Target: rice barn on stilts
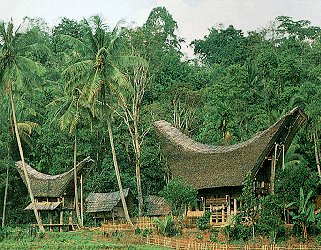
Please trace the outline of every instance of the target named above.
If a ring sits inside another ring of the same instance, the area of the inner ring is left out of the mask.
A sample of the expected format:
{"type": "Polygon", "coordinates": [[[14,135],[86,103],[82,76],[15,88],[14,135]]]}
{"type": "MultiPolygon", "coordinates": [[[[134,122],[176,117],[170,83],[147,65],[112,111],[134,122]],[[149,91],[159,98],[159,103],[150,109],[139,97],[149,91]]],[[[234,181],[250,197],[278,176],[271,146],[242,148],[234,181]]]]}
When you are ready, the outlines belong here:
{"type": "Polygon", "coordinates": [[[170,173],[173,178],[180,177],[198,190],[198,206],[194,208],[189,208],[187,212],[187,217],[192,217],[197,218],[203,215],[206,210],[212,211],[211,220],[211,225],[223,225],[228,221],[230,216],[237,213],[238,209],[241,205],[237,199],[241,195],[244,182],[248,172],[250,172],[256,194],[259,196],[274,193],[274,187],[275,173],[277,168],[284,167],[284,161],[286,153],[296,133],[307,119],[305,114],[298,108],[294,108],[266,130],[258,133],[252,138],[244,142],[238,144],[226,146],[220,146],[206,145],[195,141],[185,135],[166,121],[156,121],[154,124],[160,135],[162,142],[164,154],[167,160],[170,173]]]}
{"type": "MultiPolygon", "coordinates": [[[[76,226],[80,226],[76,223],[74,223],[74,216],[76,215],[74,181],[74,168],[64,173],[57,175],[50,175],[39,172],[27,164],[25,164],[30,181],[32,191],[35,198],[35,204],[37,208],[39,216],[43,219],[43,226],[53,232],[54,228],[59,228],[59,231],[67,230],[71,230],[76,226]],[[54,222],[54,218],[58,219],[58,221],[54,222]]],[[[93,167],[94,162],[89,156],[77,164],[76,168],[77,170],[77,177],[78,187],[80,191],[80,203],[82,209],[83,199],[83,183],[93,167]]],[[[22,167],[22,162],[20,161],[15,163],[21,177],[26,185],[26,182],[22,167]]],[[[23,210],[33,210],[33,204],[31,203],[23,210]]],[[[84,214],[82,210],[80,214],[84,214]]]]}

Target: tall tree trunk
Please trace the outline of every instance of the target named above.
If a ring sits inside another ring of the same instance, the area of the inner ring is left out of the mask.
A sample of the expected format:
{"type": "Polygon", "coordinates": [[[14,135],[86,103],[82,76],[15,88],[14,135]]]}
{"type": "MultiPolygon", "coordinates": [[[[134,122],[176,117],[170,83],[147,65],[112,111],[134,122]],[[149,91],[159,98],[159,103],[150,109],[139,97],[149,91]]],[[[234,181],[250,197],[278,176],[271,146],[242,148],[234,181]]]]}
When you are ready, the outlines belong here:
{"type": "Polygon", "coordinates": [[[30,181],[25,164],[25,162],[23,150],[19,133],[17,125],[15,110],[14,99],[11,86],[9,86],[10,95],[12,112],[15,133],[19,151],[22,163],[22,167],[25,178],[26,183],[33,209],[39,228],[40,232],[45,232],[42,221],[41,217],[39,215],[35,202],[33,194],[31,187],[30,181]]]}
{"type": "Polygon", "coordinates": [[[313,133],[314,148],[315,156],[317,167],[318,172],[320,177],[321,177],[321,171],[320,167],[319,154],[318,150],[317,139],[316,132],[313,133]]]}
{"type": "Polygon", "coordinates": [[[75,193],[74,191],[75,197],[75,204],[76,214],[78,222],[78,224],[81,228],[83,226],[82,224],[82,220],[81,220],[79,207],[78,194],[77,176],[77,128],[75,132],[74,143],[74,153],[73,157],[74,163],[74,185],[75,193]]]}
{"type": "Polygon", "coordinates": [[[134,130],[135,138],[134,144],[136,159],[136,164],[135,162],[136,168],[136,178],[138,197],[138,207],[139,217],[142,217],[143,213],[143,202],[142,187],[141,183],[140,160],[140,145],[139,138],[138,127],[135,119],[134,122],[134,130]]]}
{"type": "Polygon", "coordinates": [[[119,188],[120,196],[122,203],[122,204],[124,211],[125,217],[127,221],[130,225],[133,225],[129,216],[129,215],[125,198],[120,177],[120,174],[117,159],[114,145],[112,129],[110,120],[108,117],[107,122],[108,130],[110,142],[111,149],[112,151],[113,161],[117,179],[118,184],[119,188]]]}
{"type": "Polygon", "coordinates": [[[2,223],[2,227],[3,229],[5,225],[6,211],[7,195],[8,193],[9,177],[9,145],[8,147],[8,158],[6,173],[6,179],[5,188],[4,197],[3,208],[2,223]]]}

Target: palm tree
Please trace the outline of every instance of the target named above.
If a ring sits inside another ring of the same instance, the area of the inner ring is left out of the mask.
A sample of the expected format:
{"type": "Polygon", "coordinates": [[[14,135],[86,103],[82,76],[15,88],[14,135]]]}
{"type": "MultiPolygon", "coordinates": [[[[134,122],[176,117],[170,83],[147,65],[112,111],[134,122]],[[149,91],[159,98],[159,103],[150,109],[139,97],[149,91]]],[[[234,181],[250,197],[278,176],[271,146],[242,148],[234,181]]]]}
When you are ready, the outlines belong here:
{"type": "Polygon", "coordinates": [[[82,222],[80,214],[78,196],[78,192],[77,169],[77,146],[78,142],[77,137],[77,125],[79,121],[80,116],[79,111],[79,97],[68,93],[65,91],[62,93],[60,93],[61,97],[59,97],[49,104],[48,106],[56,106],[58,103],[58,107],[55,110],[53,117],[52,122],[57,119],[59,120],[59,124],[62,131],[63,130],[69,127],[69,134],[73,134],[74,131],[74,153],[73,158],[74,180],[75,206],[77,221],[78,219],[78,225],[82,226],[82,222]]]}
{"type": "Polygon", "coordinates": [[[121,72],[121,68],[135,62],[136,58],[122,53],[121,46],[121,31],[118,23],[111,33],[107,31],[107,27],[99,16],[93,16],[89,21],[85,20],[85,27],[88,37],[87,43],[75,38],[68,36],[64,36],[65,40],[72,44],[76,45],[79,51],[83,51],[85,59],[70,66],[64,71],[65,77],[70,80],[70,87],[73,88],[72,84],[82,85],[82,98],[86,98],[92,105],[92,112],[97,115],[96,110],[97,106],[100,113],[100,117],[107,125],[114,166],[121,199],[126,219],[130,225],[131,223],[123,191],[114,143],[112,128],[112,124],[113,106],[115,102],[115,93],[120,92],[120,88],[126,88],[129,86],[125,77],[121,72]]]}
{"type": "Polygon", "coordinates": [[[12,20],[6,24],[4,22],[0,22],[0,41],[1,45],[0,52],[0,80],[6,87],[7,93],[9,94],[13,121],[16,138],[22,163],[22,166],[31,202],[32,201],[34,213],[41,233],[45,231],[40,217],[38,213],[30,183],[29,177],[25,166],[25,162],[23,150],[19,133],[15,109],[13,89],[16,88],[21,88],[24,84],[32,82],[35,78],[39,76],[42,68],[35,62],[22,53],[33,46],[32,44],[20,46],[20,41],[21,33],[19,33],[19,28],[14,31],[12,20]]]}
{"type": "Polygon", "coordinates": [[[86,105],[81,98],[81,91],[78,87],[75,91],[69,92],[65,89],[56,93],[59,97],[49,104],[48,107],[52,106],[51,107],[55,110],[51,122],[54,122],[57,118],[61,129],[62,130],[69,128],[69,133],[74,135],[74,155],[73,159],[74,167],[73,165],[74,173],[74,178],[75,200],[75,204],[76,212],[78,223],[82,228],[83,224],[83,211],[80,212],[79,208],[78,193],[77,170],[77,158],[78,136],[78,132],[77,127],[79,122],[81,118],[89,118],[90,122],[93,120],[90,114],[90,111],[86,105]]]}

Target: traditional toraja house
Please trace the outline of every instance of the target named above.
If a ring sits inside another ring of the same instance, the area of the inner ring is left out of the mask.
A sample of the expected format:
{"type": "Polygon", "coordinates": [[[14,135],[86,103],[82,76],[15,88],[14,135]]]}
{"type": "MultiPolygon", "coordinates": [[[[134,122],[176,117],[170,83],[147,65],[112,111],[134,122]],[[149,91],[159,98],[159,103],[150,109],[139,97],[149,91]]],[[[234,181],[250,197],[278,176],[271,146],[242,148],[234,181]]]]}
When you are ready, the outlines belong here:
{"type": "Polygon", "coordinates": [[[164,216],[170,213],[170,208],[163,197],[153,195],[149,195],[146,199],[146,215],[152,217],[164,216]]]}
{"type": "MultiPolygon", "coordinates": [[[[46,214],[48,214],[49,219],[49,223],[43,225],[52,231],[54,227],[59,227],[60,231],[63,231],[63,228],[71,228],[75,225],[73,221],[73,214],[75,210],[74,172],[74,168],[64,173],[57,175],[50,175],[39,172],[27,164],[25,164],[30,181],[32,191],[35,198],[35,204],[38,210],[39,216],[46,214]],[[59,222],[54,223],[53,219],[55,215],[59,215],[59,222]]],[[[82,193],[83,183],[93,166],[94,161],[89,156],[76,165],[77,173],[78,186],[81,192],[81,205],[82,203],[82,193]]],[[[21,160],[15,164],[24,183],[26,183],[21,160]]],[[[24,210],[33,210],[33,205],[31,202],[24,210]]]]}
{"type": "Polygon", "coordinates": [[[276,168],[284,166],[284,161],[285,155],[295,135],[305,121],[307,116],[298,108],[295,108],[279,119],[277,122],[267,129],[258,133],[252,138],[244,142],[238,144],[226,146],[218,146],[206,145],[195,141],[185,135],[166,121],[159,121],[155,122],[155,126],[162,137],[163,141],[163,147],[172,177],[181,177],[191,184],[198,190],[199,198],[199,206],[193,211],[188,211],[187,216],[191,216],[200,217],[204,212],[204,210],[211,210],[213,213],[211,219],[212,224],[221,224],[225,223],[229,216],[236,213],[240,205],[237,199],[241,193],[247,173],[250,172],[257,195],[262,195],[274,192],[274,181],[276,168]]]}
{"type": "MultiPolygon", "coordinates": [[[[95,219],[95,223],[100,222],[104,222],[104,223],[108,220],[112,220],[125,218],[125,216],[123,208],[119,191],[114,192],[106,193],[93,193],[93,192],[89,194],[86,200],[86,212],[91,213],[95,219]]],[[[135,199],[129,188],[123,190],[129,214],[133,213],[135,206],[135,199]]]]}

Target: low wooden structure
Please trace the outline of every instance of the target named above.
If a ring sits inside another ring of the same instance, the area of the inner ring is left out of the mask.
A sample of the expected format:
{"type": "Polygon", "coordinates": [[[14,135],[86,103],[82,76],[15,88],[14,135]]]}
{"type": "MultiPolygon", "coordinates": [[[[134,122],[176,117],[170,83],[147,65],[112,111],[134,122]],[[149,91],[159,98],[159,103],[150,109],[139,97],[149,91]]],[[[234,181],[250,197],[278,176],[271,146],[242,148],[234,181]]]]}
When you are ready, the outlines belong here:
{"type": "Polygon", "coordinates": [[[166,121],[157,121],[154,124],[162,138],[163,150],[168,162],[169,168],[173,177],[181,177],[194,186],[198,191],[199,199],[197,207],[188,211],[187,216],[198,217],[202,216],[205,210],[212,211],[211,223],[214,225],[221,225],[227,222],[230,216],[236,213],[240,204],[237,199],[242,192],[242,188],[247,174],[250,171],[256,193],[259,196],[274,192],[274,183],[276,168],[283,167],[286,153],[295,135],[302,125],[306,120],[306,115],[298,108],[294,108],[266,130],[258,133],[252,138],[244,142],[238,144],[226,146],[220,146],[206,145],[195,141],[185,135],[166,121]]]}
{"type": "MultiPolygon", "coordinates": [[[[108,221],[112,221],[113,224],[117,220],[125,218],[125,216],[123,208],[119,191],[114,192],[106,193],[93,193],[93,192],[89,194],[86,200],[86,212],[92,214],[95,221],[95,223],[100,222],[106,223],[108,221]]],[[[135,206],[135,199],[132,193],[129,188],[123,190],[129,214],[133,213],[135,206]]]]}
{"type": "Polygon", "coordinates": [[[163,197],[153,195],[149,195],[146,199],[146,215],[150,217],[161,217],[166,215],[170,213],[170,211],[171,211],[169,206],[163,197]]]}
{"type": "MultiPolygon", "coordinates": [[[[30,181],[32,191],[35,198],[35,203],[40,217],[44,218],[44,214],[48,216],[48,223],[44,223],[44,227],[48,227],[50,231],[58,227],[61,232],[65,228],[72,229],[78,223],[74,223],[73,216],[75,209],[74,173],[74,168],[62,174],[56,175],[50,175],[39,172],[27,164],[25,164],[30,181]],[[59,222],[54,222],[54,218],[59,217],[59,222]]],[[[77,164],[76,168],[77,170],[77,176],[78,186],[80,190],[81,198],[82,196],[82,191],[83,183],[93,166],[94,161],[89,156],[77,164]]],[[[16,162],[16,166],[21,177],[26,184],[21,161],[18,162],[16,162]]],[[[24,210],[33,210],[33,204],[31,202],[24,210]]]]}

